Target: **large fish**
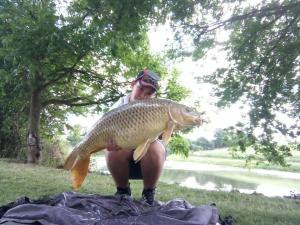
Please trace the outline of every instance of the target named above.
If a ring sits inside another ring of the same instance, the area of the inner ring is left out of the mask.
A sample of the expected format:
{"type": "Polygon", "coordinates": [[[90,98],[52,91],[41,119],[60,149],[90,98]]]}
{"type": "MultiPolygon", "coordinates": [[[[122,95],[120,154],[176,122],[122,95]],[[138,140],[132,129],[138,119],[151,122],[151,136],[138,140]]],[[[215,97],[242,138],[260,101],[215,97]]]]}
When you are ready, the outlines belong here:
{"type": "Polygon", "coordinates": [[[167,145],[174,129],[179,129],[186,127],[203,124],[199,113],[186,106],[170,100],[162,99],[149,99],[147,100],[138,100],[112,110],[107,113],[101,118],[96,123],[81,142],[77,145],[67,158],[65,162],[64,168],[71,171],[73,186],[75,189],[79,189],[87,174],[91,154],[106,148],[108,140],[114,140],[119,147],[126,149],[135,149],[133,157],[137,163],[146,153],[150,144],[163,134],[162,139],[167,145]]]}

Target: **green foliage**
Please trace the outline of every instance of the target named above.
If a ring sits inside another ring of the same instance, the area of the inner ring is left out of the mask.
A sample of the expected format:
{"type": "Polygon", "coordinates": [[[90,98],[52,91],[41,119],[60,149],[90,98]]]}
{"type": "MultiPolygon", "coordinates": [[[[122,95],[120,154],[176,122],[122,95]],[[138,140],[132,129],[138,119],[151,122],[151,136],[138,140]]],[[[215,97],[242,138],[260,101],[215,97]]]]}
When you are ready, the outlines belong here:
{"type": "Polygon", "coordinates": [[[51,142],[49,141],[44,142],[42,146],[42,150],[41,155],[40,164],[47,167],[58,168],[62,168],[64,163],[64,158],[63,154],[61,150],[61,147],[58,141],[54,141],[52,140],[51,142]]]}
{"type": "Polygon", "coordinates": [[[257,138],[250,133],[246,133],[242,130],[238,130],[231,128],[227,130],[226,140],[225,140],[228,144],[233,154],[239,151],[245,153],[247,150],[252,149],[254,154],[249,154],[246,159],[247,163],[254,160],[258,164],[268,162],[266,163],[271,163],[278,164],[282,166],[287,166],[285,158],[291,156],[291,151],[296,149],[293,145],[280,145],[276,143],[272,142],[265,142],[257,140],[257,138]]]}
{"type": "Polygon", "coordinates": [[[67,139],[67,140],[70,144],[70,145],[74,147],[76,145],[81,141],[83,137],[85,132],[83,130],[82,126],[81,126],[78,124],[77,124],[72,127],[71,128],[69,133],[66,139],[67,139]]]}
{"type": "Polygon", "coordinates": [[[0,71],[1,75],[0,86],[0,147],[2,156],[15,155],[20,146],[24,144],[28,128],[41,133],[42,138],[49,138],[56,134],[62,134],[69,112],[82,114],[90,110],[102,111],[126,92],[127,79],[131,78],[142,68],[147,67],[156,71],[169,81],[161,95],[178,101],[186,97],[188,93],[187,89],[181,86],[178,81],[178,72],[174,71],[168,74],[163,58],[150,54],[149,43],[146,35],[150,24],[159,23],[168,21],[175,33],[173,42],[169,53],[174,57],[192,56],[194,60],[201,58],[214,44],[217,28],[224,27],[232,32],[229,41],[225,43],[228,54],[229,68],[220,68],[207,80],[216,85],[216,95],[221,99],[218,106],[226,106],[242,100],[250,108],[249,120],[237,127],[237,138],[236,145],[241,152],[251,145],[268,160],[276,160],[280,163],[289,152],[290,146],[280,146],[274,137],[275,132],[295,138],[299,135],[299,115],[300,111],[299,76],[300,39],[299,17],[300,5],[298,0],[274,1],[262,1],[258,6],[245,8],[243,4],[234,4],[239,1],[220,0],[216,1],[150,1],[110,0],[98,1],[86,0],[74,1],[67,10],[69,15],[57,15],[55,1],[1,0],[0,5],[0,71]],[[222,21],[223,10],[233,2],[234,13],[232,17],[222,21]],[[285,115],[294,121],[292,125],[286,123],[277,115],[285,115]],[[262,135],[254,135],[258,127],[263,131],[262,135]]]}
{"type": "Polygon", "coordinates": [[[176,154],[181,155],[185,157],[188,157],[189,153],[190,147],[191,146],[188,140],[178,134],[177,134],[173,136],[168,146],[171,151],[171,154],[176,154]]]}
{"type": "Polygon", "coordinates": [[[213,149],[213,143],[205,138],[203,137],[198,137],[200,138],[196,138],[198,139],[192,142],[195,146],[194,147],[195,150],[209,150],[213,149]]]}
{"type": "Polygon", "coordinates": [[[215,33],[211,31],[209,26],[213,18],[213,22],[218,21],[218,20],[222,14],[222,3],[227,2],[222,0],[212,1],[196,1],[184,0],[182,1],[162,1],[162,6],[158,10],[163,15],[167,15],[167,20],[174,32],[174,42],[170,42],[167,51],[167,57],[175,59],[187,57],[191,57],[195,60],[202,58],[206,54],[207,50],[214,46],[215,33]]]}
{"type": "Polygon", "coordinates": [[[291,148],[280,144],[276,138],[275,133],[296,138],[300,133],[299,126],[300,98],[299,87],[300,79],[299,75],[300,39],[299,17],[300,5],[298,0],[276,1],[263,1],[254,6],[247,6],[250,4],[235,4],[242,1],[182,1],[164,2],[160,10],[172,10],[169,22],[175,33],[174,38],[177,42],[171,44],[169,51],[169,57],[174,58],[191,56],[195,59],[203,57],[208,49],[215,45],[216,30],[223,27],[231,33],[229,40],[224,45],[227,51],[229,66],[225,68],[221,66],[214,74],[207,76],[205,80],[215,85],[215,95],[220,98],[218,105],[222,107],[231,105],[241,100],[246,107],[250,107],[249,120],[245,120],[242,124],[236,126],[236,134],[238,138],[235,142],[236,149],[244,151],[251,146],[257,150],[255,151],[268,161],[275,161],[284,165],[284,157],[290,154],[291,148]],[[232,15],[229,19],[222,16],[226,9],[233,7],[232,15]],[[282,116],[286,116],[291,123],[286,123],[282,116]],[[256,135],[258,130],[262,131],[260,135],[256,135]]]}
{"type": "Polygon", "coordinates": [[[214,136],[213,143],[214,148],[222,148],[227,147],[227,144],[225,140],[226,135],[226,131],[223,130],[223,129],[219,129],[215,132],[214,136]]]}
{"type": "Polygon", "coordinates": [[[17,79],[14,76],[11,80],[6,72],[0,69],[1,78],[0,85],[0,135],[0,157],[17,157],[19,149],[25,144],[23,140],[26,134],[26,114],[25,116],[26,108],[24,104],[23,104],[26,99],[26,95],[25,90],[17,79]]]}
{"type": "Polygon", "coordinates": [[[199,150],[208,150],[217,149],[221,148],[228,147],[227,133],[228,132],[221,129],[219,129],[215,132],[213,140],[210,141],[203,137],[199,137],[197,140],[193,141],[192,142],[192,150],[196,151],[199,150]]]}
{"type": "MultiPolygon", "coordinates": [[[[36,133],[41,132],[41,137],[46,139],[62,133],[66,122],[68,113],[82,114],[90,110],[102,111],[124,94],[127,83],[121,78],[135,75],[137,71],[146,66],[156,69],[159,73],[164,71],[160,58],[150,54],[148,41],[146,34],[148,24],[157,2],[153,1],[102,1],[98,2],[86,0],[73,2],[68,9],[68,15],[57,15],[55,1],[49,0],[44,1],[10,0],[2,0],[0,4],[0,71],[1,75],[0,86],[0,99],[1,103],[0,116],[0,149],[8,152],[21,147],[13,143],[20,143],[24,145],[28,127],[31,132],[36,133]]],[[[1,153],[2,157],[8,154],[1,153]]],[[[17,154],[9,154],[13,157],[17,154]]]]}
{"type": "Polygon", "coordinates": [[[290,147],[292,150],[293,151],[299,151],[300,153],[300,144],[295,142],[296,143],[292,143],[291,142],[290,147]]]}
{"type": "Polygon", "coordinates": [[[245,8],[237,6],[233,16],[223,24],[231,33],[230,37],[225,48],[227,51],[229,66],[225,68],[219,68],[212,76],[208,76],[206,80],[215,85],[215,93],[220,99],[218,105],[222,107],[230,105],[238,101],[242,101],[246,107],[250,107],[249,114],[249,120],[244,121],[235,127],[234,136],[235,150],[244,151],[251,146],[255,151],[256,156],[262,157],[268,161],[273,161],[284,165],[284,158],[290,154],[291,149],[289,145],[284,146],[275,138],[275,134],[281,134],[295,139],[300,133],[299,127],[300,99],[299,78],[300,36],[299,18],[300,6],[299,1],[291,0],[281,2],[277,1],[266,2],[262,2],[257,6],[249,7],[245,8]],[[284,114],[291,123],[287,123],[286,120],[282,119],[284,114]]]}
{"type": "Polygon", "coordinates": [[[171,99],[178,102],[184,99],[189,95],[190,91],[189,89],[181,85],[180,84],[178,80],[180,74],[179,73],[177,70],[175,70],[170,74],[170,79],[169,77],[168,82],[166,88],[166,97],[167,99],[171,99]]]}

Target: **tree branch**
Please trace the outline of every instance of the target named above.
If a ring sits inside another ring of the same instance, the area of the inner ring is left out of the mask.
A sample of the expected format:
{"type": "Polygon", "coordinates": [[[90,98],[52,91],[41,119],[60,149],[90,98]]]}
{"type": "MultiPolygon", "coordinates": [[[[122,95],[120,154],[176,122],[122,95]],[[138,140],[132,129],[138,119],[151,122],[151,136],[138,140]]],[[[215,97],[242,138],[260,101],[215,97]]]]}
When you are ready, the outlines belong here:
{"type": "Polygon", "coordinates": [[[268,59],[270,54],[278,47],[278,45],[283,39],[286,35],[288,31],[289,28],[297,21],[298,17],[294,17],[288,24],[280,33],[281,33],[279,37],[276,40],[273,46],[270,48],[268,50],[263,56],[262,60],[261,60],[259,65],[254,69],[255,73],[260,73],[260,70],[263,64],[265,64],[266,60],[268,59]]]}
{"type": "Polygon", "coordinates": [[[207,25],[201,26],[198,24],[182,24],[187,27],[191,27],[195,29],[200,30],[199,35],[203,35],[204,33],[208,33],[213,31],[221,27],[226,25],[226,24],[247,19],[254,17],[264,17],[277,14],[282,15],[283,15],[288,11],[295,11],[300,10],[296,8],[300,6],[300,2],[290,4],[286,5],[268,6],[266,6],[260,9],[255,9],[252,11],[242,15],[235,15],[225,20],[218,22],[212,23],[207,25]]]}
{"type": "Polygon", "coordinates": [[[102,104],[106,104],[111,102],[116,101],[121,97],[122,97],[122,94],[119,94],[119,95],[108,98],[98,99],[94,100],[90,100],[89,97],[78,97],[66,99],[50,99],[46,101],[43,102],[42,105],[43,108],[47,106],[52,104],[55,105],[64,105],[72,107],[77,106],[85,106],[102,104]]]}
{"type": "Polygon", "coordinates": [[[53,84],[54,84],[58,81],[63,78],[67,75],[73,74],[71,73],[74,72],[74,69],[82,59],[85,56],[89,53],[89,50],[86,50],[85,52],[78,56],[74,63],[71,67],[67,68],[62,68],[58,70],[54,71],[52,73],[54,77],[53,79],[50,79],[40,88],[41,90],[45,89],[53,84]]]}
{"type": "Polygon", "coordinates": [[[57,105],[69,105],[75,102],[82,101],[80,100],[85,100],[85,98],[79,97],[74,97],[76,98],[62,99],[49,99],[45,101],[42,103],[42,107],[45,107],[52,104],[57,105]]]}

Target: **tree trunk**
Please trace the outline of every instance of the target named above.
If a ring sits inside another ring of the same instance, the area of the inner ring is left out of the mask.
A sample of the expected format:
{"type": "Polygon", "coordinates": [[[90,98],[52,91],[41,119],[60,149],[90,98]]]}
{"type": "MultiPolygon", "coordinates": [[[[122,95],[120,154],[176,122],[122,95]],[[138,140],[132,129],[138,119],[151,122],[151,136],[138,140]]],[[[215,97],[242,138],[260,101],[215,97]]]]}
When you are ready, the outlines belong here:
{"type": "Polygon", "coordinates": [[[33,91],[31,98],[30,106],[29,121],[29,125],[27,137],[27,145],[28,149],[27,154],[27,162],[30,163],[37,164],[39,160],[40,156],[40,152],[41,148],[40,147],[39,130],[39,126],[41,109],[41,92],[39,91],[33,91]]]}

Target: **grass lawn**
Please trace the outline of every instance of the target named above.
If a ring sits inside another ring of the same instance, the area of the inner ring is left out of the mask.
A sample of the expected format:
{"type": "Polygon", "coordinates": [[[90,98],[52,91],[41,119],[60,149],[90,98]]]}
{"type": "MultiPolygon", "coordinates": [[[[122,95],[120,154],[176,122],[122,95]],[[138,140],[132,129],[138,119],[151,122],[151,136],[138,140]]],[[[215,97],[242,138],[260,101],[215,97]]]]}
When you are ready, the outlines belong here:
{"type": "MultiPolygon", "coordinates": [[[[157,189],[156,199],[164,202],[176,198],[183,198],[195,205],[209,204],[215,202],[222,216],[230,215],[234,217],[238,225],[300,225],[300,201],[296,200],[277,198],[269,198],[257,195],[249,195],[237,193],[213,192],[190,189],[168,184],[160,183],[157,189]]],[[[25,196],[36,199],[42,196],[56,194],[66,191],[72,191],[69,173],[63,170],[15,163],[10,163],[5,160],[0,160],[0,205],[13,201],[20,197],[25,196]]],[[[88,174],[88,176],[80,192],[85,193],[94,193],[106,195],[111,195],[116,191],[111,177],[102,175],[95,173],[88,174]]],[[[140,181],[130,181],[134,198],[140,198],[142,186],[140,181]]]]}

